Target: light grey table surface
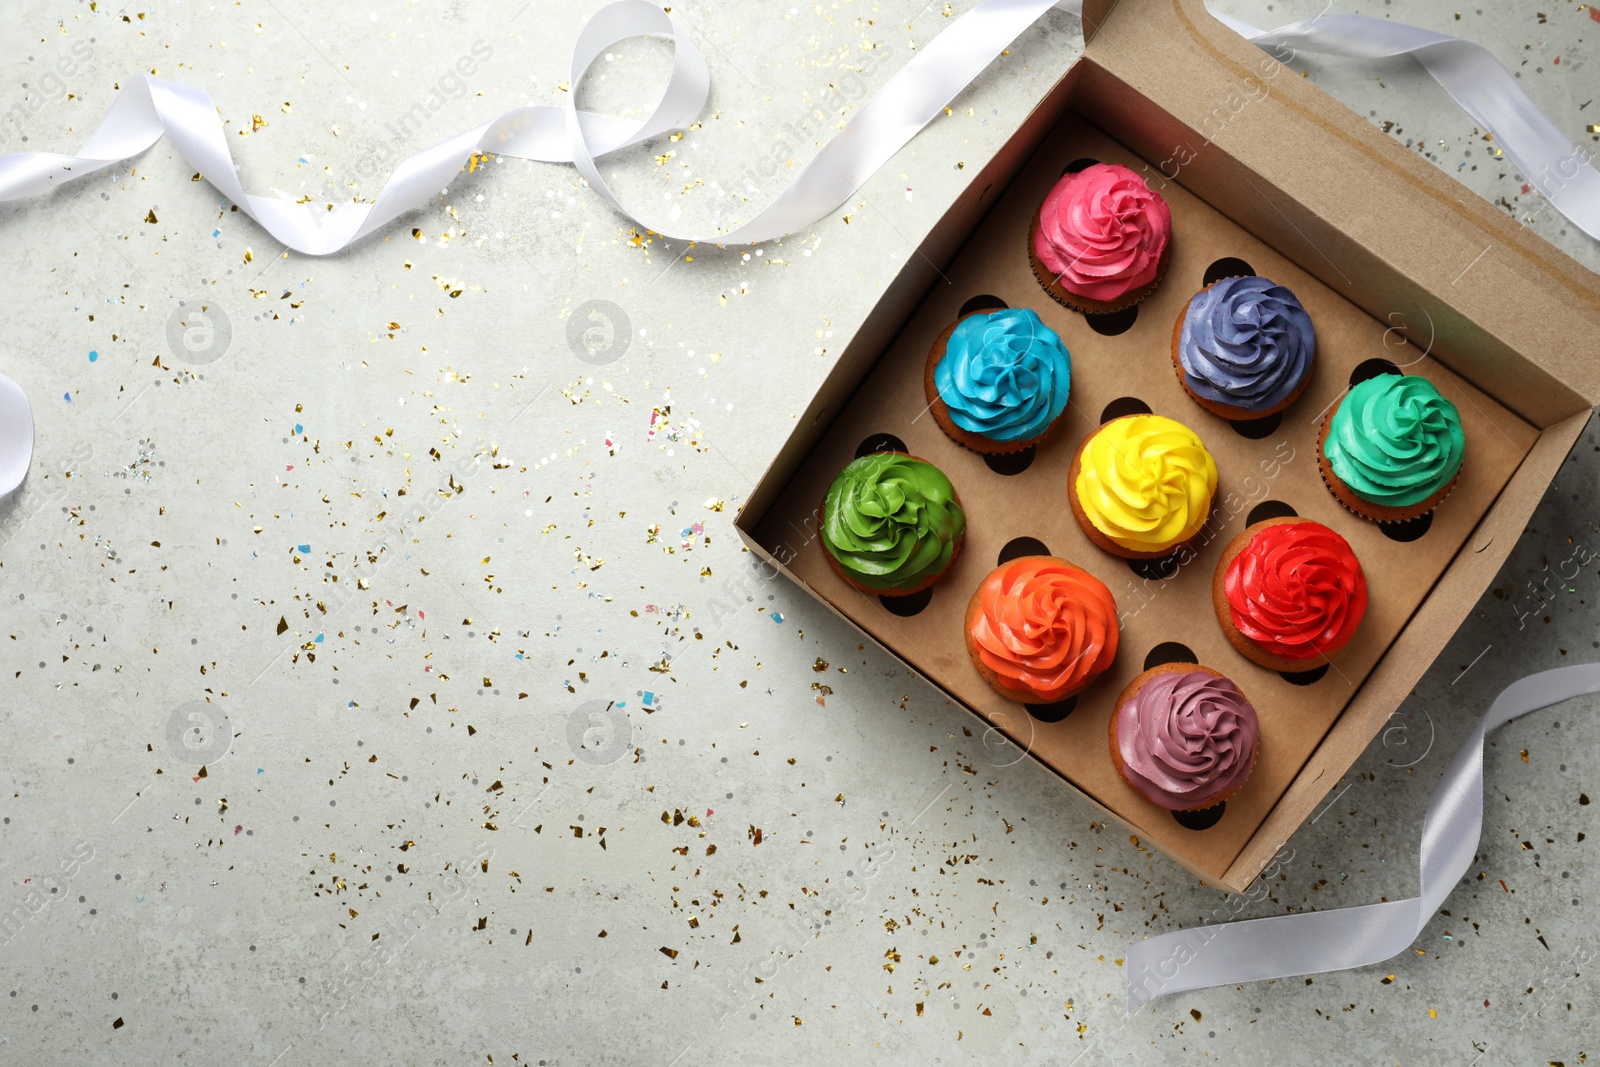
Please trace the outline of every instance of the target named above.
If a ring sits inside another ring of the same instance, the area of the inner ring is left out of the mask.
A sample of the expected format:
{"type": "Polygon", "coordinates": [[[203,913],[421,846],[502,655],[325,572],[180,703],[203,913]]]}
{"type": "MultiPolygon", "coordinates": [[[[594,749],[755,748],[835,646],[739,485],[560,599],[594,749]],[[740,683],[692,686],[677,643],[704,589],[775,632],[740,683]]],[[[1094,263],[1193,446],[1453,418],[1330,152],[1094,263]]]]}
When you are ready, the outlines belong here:
{"type": "MultiPolygon", "coordinates": [[[[408,1064],[1169,1063],[1577,1064],[1597,1052],[1594,834],[1599,732],[1592,699],[1511,724],[1487,749],[1486,827],[1476,867],[1413,948],[1383,967],[1175,996],[1124,1018],[1121,961],[1132,940],[1213,917],[1228,898],[1097,818],[1041,768],[984,750],[970,719],[791,586],[761,579],[730,520],[852,331],[956,192],[1082,47],[1074,19],[1051,15],[841,209],[804,232],[747,254],[641,238],[562,166],[499,160],[356,249],[322,260],[286,254],[162,145],[54,196],[0,208],[8,308],[0,365],[34,400],[38,444],[28,484],[1,505],[0,1062],[7,1064],[408,1064]],[[220,331],[186,349],[168,330],[200,301],[220,331]],[[592,301],[614,309],[606,364],[572,341],[607,337],[592,301]]],[[[1,53],[5,149],[73,150],[136,71],[203,84],[215,97],[248,189],[316,199],[377,191],[393,160],[510,106],[561,99],[570,42],[598,4],[474,0],[401,4],[30,2],[8,6],[1,53]]],[[[1246,915],[1357,904],[1414,893],[1420,821],[1436,777],[1497,689],[1524,672],[1599,657],[1594,557],[1599,436],[1591,424],[1500,575],[1410,700],[1291,845],[1293,858],[1246,915]]],[[[851,111],[950,20],[940,3],[743,4],[698,0],[681,9],[713,71],[713,98],[696,129],[605,162],[621,196],[698,228],[744,215],[787,180],[770,153],[803,162],[840,119],[807,120],[815,103],[851,111]],[[741,176],[764,186],[749,204],[727,190],[741,176]]],[[[1531,196],[1436,85],[1408,61],[1300,63],[1313,79],[1593,270],[1600,248],[1531,196]]],[[[1520,0],[1474,9],[1398,0],[1361,9],[1471,38],[1511,65],[1540,106],[1574,137],[1600,118],[1594,11],[1520,0]]],[[[637,116],[652,104],[671,61],[667,45],[637,40],[615,48],[580,94],[587,107],[637,116]]],[[[1228,1],[1226,11],[1266,26],[1316,14],[1320,3],[1228,1]]]]}

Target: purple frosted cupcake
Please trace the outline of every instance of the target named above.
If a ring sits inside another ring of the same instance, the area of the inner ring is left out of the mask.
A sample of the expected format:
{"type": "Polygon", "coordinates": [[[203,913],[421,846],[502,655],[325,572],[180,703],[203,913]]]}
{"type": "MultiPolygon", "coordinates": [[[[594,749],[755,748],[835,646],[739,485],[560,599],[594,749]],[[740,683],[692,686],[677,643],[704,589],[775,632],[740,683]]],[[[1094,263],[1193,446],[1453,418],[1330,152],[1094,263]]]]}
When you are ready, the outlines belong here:
{"type": "Polygon", "coordinates": [[[1215,414],[1231,420],[1258,419],[1284,410],[1300,396],[1310,379],[1315,359],[1315,335],[1310,316],[1290,290],[1261,276],[1224,277],[1193,296],[1173,327],[1173,361],[1181,385],[1194,401],[1215,414]]]}
{"type": "Polygon", "coordinates": [[[1172,811],[1191,811],[1216,806],[1241,789],[1252,771],[1259,753],[1257,712],[1235,684],[1220,673],[1195,663],[1162,664],[1137,676],[1119,695],[1109,726],[1111,757],[1127,783],[1153,803],[1172,811]]]}

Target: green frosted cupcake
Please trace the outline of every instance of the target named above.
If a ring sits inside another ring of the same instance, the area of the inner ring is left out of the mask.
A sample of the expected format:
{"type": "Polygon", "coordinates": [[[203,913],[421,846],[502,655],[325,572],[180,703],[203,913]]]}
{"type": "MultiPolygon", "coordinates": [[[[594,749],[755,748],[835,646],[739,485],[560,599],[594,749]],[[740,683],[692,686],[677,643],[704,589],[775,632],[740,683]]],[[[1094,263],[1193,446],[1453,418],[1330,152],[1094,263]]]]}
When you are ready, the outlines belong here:
{"type": "Polygon", "coordinates": [[[1461,471],[1464,453],[1464,437],[1458,409],[1424,377],[1394,373],[1367,379],[1350,388],[1324,418],[1318,459],[1324,482],[1340,502],[1355,514],[1379,522],[1396,522],[1416,518],[1432,510],[1453,489],[1461,471]]]}
{"type": "Polygon", "coordinates": [[[935,582],[953,563],[963,540],[967,520],[958,497],[947,476],[930,462],[898,452],[879,452],[860,457],[845,467],[830,485],[821,508],[820,539],[834,572],[855,587],[870,594],[900,596],[918,592],[935,582]]]}

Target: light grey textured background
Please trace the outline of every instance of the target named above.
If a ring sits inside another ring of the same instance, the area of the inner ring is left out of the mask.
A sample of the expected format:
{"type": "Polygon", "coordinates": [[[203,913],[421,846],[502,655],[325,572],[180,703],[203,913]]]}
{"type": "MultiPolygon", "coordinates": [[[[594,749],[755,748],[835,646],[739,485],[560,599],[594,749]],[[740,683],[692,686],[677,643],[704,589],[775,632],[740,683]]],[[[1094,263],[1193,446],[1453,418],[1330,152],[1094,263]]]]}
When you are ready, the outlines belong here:
{"type": "MultiPolygon", "coordinates": [[[[1130,940],[1226,914],[1227,898],[1101,821],[1034,764],[983,746],[972,721],[785,583],[764,581],[730,529],[731,518],[843,344],[933,221],[1082,47],[1074,20],[1050,16],[842,209],[805,232],[748,254],[642,238],[559,166],[495,160],[377,238],[327,260],[288,256],[159,144],[140,159],[44,199],[0,207],[9,325],[0,364],[34,399],[38,444],[29,483],[1,505],[0,1060],[7,1064],[634,1064],[1218,1062],[1581,1063],[1593,1048],[1596,749],[1592,699],[1506,727],[1487,752],[1487,823],[1477,867],[1413,948],[1386,967],[1172,997],[1123,1018],[1121,960],[1130,940]],[[215,331],[183,333],[197,304],[215,331]]],[[[375,193],[395,159],[515,104],[559,100],[569,44],[598,3],[105,3],[11,4],[1,35],[4,149],[73,150],[136,70],[203,84],[215,97],[248,188],[316,199],[375,193]]],[[[1419,824],[1436,777],[1498,687],[1527,671],[1595,658],[1598,434],[1591,424],[1501,575],[1391,725],[1306,827],[1252,915],[1354,904],[1415,892],[1419,824]]],[[[682,8],[714,73],[713,99],[696,129],[606,162],[625,201],[678,212],[685,228],[743,217],[775,192],[841,120],[969,3],[744,4],[699,0],[682,8]]],[[[1540,204],[1431,81],[1409,63],[1306,63],[1309,76],[1593,270],[1598,247],[1540,204]]],[[[1593,12],[1520,0],[1475,10],[1401,0],[1363,9],[1486,44],[1574,138],[1600,119],[1593,12]]],[[[581,90],[584,105],[625,115],[648,110],[671,62],[666,44],[630,41],[581,90]]],[[[1226,11],[1267,26],[1314,15],[1321,4],[1228,1],[1226,11]]]]}

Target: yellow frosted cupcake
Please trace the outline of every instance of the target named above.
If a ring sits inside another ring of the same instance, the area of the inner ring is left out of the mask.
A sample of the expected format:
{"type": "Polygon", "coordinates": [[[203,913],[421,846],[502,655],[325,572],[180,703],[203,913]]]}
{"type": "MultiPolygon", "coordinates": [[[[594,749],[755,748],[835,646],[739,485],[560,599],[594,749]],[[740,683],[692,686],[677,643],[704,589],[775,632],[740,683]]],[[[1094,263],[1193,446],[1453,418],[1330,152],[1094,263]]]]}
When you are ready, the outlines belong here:
{"type": "Polygon", "coordinates": [[[1196,433],[1176,420],[1152,414],[1134,414],[1107,421],[1078,447],[1069,476],[1069,495],[1074,516],[1090,540],[1107,552],[1130,560],[1164,557],[1198,534],[1207,521],[1218,486],[1217,464],[1196,433]]]}

